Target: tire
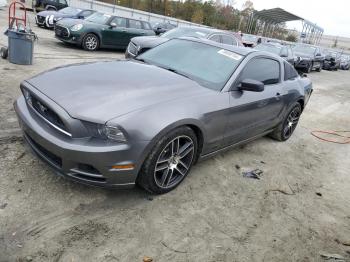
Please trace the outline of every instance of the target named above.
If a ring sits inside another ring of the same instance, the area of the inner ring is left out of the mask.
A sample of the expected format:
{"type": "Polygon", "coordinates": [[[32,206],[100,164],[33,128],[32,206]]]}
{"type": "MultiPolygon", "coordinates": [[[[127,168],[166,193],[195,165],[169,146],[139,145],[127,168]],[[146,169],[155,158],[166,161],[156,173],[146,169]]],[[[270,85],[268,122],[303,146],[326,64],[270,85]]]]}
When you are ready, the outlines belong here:
{"type": "Polygon", "coordinates": [[[321,72],[322,70],[323,65],[321,61],[320,63],[320,65],[316,70],[317,72],[321,72]]]}
{"type": "Polygon", "coordinates": [[[0,54],[3,59],[7,59],[8,55],[8,48],[2,47],[0,50],[0,54]]]}
{"type": "Polygon", "coordinates": [[[185,126],[175,129],[167,134],[158,141],[145,161],[141,169],[137,180],[137,184],[151,193],[160,194],[166,193],[174,189],[185,179],[196,159],[198,146],[197,138],[193,130],[185,126]]]}
{"type": "Polygon", "coordinates": [[[85,49],[83,50],[91,51],[95,51],[99,49],[100,41],[97,35],[90,33],[89,33],[85,35],[82,41],[82,47],[85,49]]]}
{"type": "Polygon", "coordinates": [[[275,129],[270,135],[273,139],[280,141],[285,141],[289,139],[293,133],[298,123],[302,110],[300,103],[296,102],[291,108],[288,112],[283,120],[275,129]]]}
{"type": "Polygon", "coordinates": [[[309,73],[311,72],[313,67],[313,63],[311,62],[309,66],[307,67],[306,72],[309,73]]]}

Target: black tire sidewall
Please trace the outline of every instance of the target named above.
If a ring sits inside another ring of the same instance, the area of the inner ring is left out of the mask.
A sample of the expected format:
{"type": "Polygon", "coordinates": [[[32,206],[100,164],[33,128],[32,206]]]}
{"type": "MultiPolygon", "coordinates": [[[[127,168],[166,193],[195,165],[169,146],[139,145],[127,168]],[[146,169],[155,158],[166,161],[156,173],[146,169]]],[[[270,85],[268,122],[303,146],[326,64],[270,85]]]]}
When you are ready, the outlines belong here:
{"type": "Polygon", "coordinates": [[[160,139],[155,145],[146,159],[141,169],[137,179],[137,184],[139,185],[148,191],[152,193],[161,194],[166,193],[176,188],[187,176],[196,160],[196,156],[198,148],[198,141],[196,136],[192,129],[188,127],[184,126],[185,127],[180,127],[175,129],[171,131],[160,139]],[[154,178],[154,172],[156,163],[158,159],[159,155],[163,150],[166,145],[178,136],[187,136],[191,138],[193,142],[195,151],[192,161],[186,174],[177,184],[169,188],[162,188],[157,185],[154,178]]]}
{"type": "MultiPolygon", "coordinates": [[[[288,119],[289,114],[296,108],[299,108],[300,112],[299,118],[301,116],[302,110],[300,103],[296,102],[298,103],[293,104],[293,105],[286,115],[282,123],[282,126],[280,132],[281,132],[280,136],[282,141],[285,141],[289,139],[293,134],[297,126],[294,129],[292,133],[289,137],[285,137],[284,134],[284,128],[288,119]]],[[[298,123],[297,124],[298,126],[298,123]]]]}
{"type": "Polygon", "coordinates": [[[99,49],[100,43],[99,37],[92,33],[89,33],[87,34],[83,37],[82,44],[83,49],[89,51],[95,51],[99,49]],[[88,36],[92,36],[96,38],[97,42],[97,44],[96,48],[92,50],[87,48],[85,44],[86,39],[88,36]]]}
{"type": "Polygon", "coordinates": [[[7,59],[8,55],[8,49],[4,47],[2,47],[0,53],[1,53],[1,57],[4,59],[7,59]]]}

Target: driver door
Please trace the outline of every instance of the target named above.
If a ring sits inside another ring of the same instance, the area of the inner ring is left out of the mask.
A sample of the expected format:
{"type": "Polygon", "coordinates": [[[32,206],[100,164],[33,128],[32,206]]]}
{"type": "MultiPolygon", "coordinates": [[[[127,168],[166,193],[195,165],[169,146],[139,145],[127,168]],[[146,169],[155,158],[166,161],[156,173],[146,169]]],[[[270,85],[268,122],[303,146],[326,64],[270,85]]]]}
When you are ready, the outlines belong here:
{"type": "Polygon", "coordinates": [[[284,91],[282,86],[281,73],[281,65],[279,61],[271,58],[262,57],[258,57],[250,60],[243,69],[230,94],[230,110],[228,116],[228,122],[224,140],[225,147],[261,134],[277,125],[282,112],[284,104],[283,99],[284,91]],[[263,92],[243,91],[239,89],[240,82],[246,79],[250,79],[259,81],[265,84],[263,92]]]}

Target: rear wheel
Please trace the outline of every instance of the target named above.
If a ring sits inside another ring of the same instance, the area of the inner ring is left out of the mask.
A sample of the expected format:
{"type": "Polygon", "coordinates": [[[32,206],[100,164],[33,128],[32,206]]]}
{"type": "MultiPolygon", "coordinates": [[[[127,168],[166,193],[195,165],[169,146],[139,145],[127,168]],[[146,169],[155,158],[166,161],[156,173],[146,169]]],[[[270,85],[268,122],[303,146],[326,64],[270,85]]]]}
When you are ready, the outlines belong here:
{"type": "Polygon", "coordinates": [[[0,50],[0,54],[3,59],[7,59],[8,55],[8,49],[4,47],[3,46],[0,50]]]}
{"type": "Polygon", "coordinates": [[[147,158],[142,167],[139,175],[137,181],[139,185],[148,191],[159,194],[166,193],[172,190],[178,186],[188,174],[196,158],[197,148],[197,139],[195,133],[188,127],[182,127],[172,131],[159,140],[147,158]]]}
{"type": "Polygon", "coordinates": [[[279,141],[285,141],[289,139],[293,133],[297,125],[302,111],[300,103],[296,102],[293,106],[284,119],[276,128],[270,135],[273,138],[279,141]]]}
{"type": "Polygon", "coordinates": [[[99,39],[95,34],[90,33],[86,35],[85,35],[82,41],[82,45],[85,50],[90,51],[96,51],[99,47],[99,39]]]}

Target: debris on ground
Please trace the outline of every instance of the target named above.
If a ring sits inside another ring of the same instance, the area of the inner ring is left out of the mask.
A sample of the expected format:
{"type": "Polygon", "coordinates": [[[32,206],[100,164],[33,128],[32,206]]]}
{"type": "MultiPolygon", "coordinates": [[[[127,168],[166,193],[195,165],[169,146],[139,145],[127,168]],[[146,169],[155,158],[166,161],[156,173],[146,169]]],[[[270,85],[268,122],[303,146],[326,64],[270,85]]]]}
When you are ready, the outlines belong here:
{"type": "Polygon", "coordinates": [[[5,209],[8,204],[9,203],[4,202],[6,203],[0,204],[0,209],[5,209]]]}
{"type": "Polygon", "coordinates": [[[318,196],[322,197],[322,193],[318,192],[314,193],[318,196]]]}
{"type": "Polygon", "coordinates": [[[173,251],[173,252],[180,253],[187,253],[187,251],[178,250],[173,248],[169,246],[165,243],[162,241],[161,244],[165,247],[173,251]]]}
{"type": "Polygon", "coordinates": [[[287,192],[286,190],[282,189],[270,189],[266,191],[266,193],[271,192],[277,192],[287,195],[295,195],[295,193],[293,192],[287,192]]]}
{"type": "Polygon", "coordinates": [[[261,177],[263,173],[263,171],[259,169],[257,169],[250,171],[241,173],[243,174],[243,178],[244,177],[250,178],[257,179],[259,180],[261,177]]]}
{"type": "Polygon", "coordinates": [[[241,168],[237,163],[235,166],[236,169],[240,169],[241,168]]]}
{"type": "Polygon", "coordinates": [[[143,262],[153,262],[153,258],[146,256],[143,257],[143,262]]]}
{"type": "Polygon", "coordinates": [[[149,196],[151,195],[147,196],[147,200],[152,201],[153,201],[154,197],[153,199],[153,196],[149,196]]]}
{"type": "Polygon", "coordinates": [[[321,252],[320,255],[323,259],[328,260],[336,261],[340,262],[341,261],[345,261],[345,258],[342,256],[338,254],[327,253],[325,252],[321,252]]]}
{"type": "Polygon", "coordinates": [[[340,240],[336,238],[335,241],[336,243],[341,244],[345,246],[350,246],[350,239],[348,240],[340,240]]]}

